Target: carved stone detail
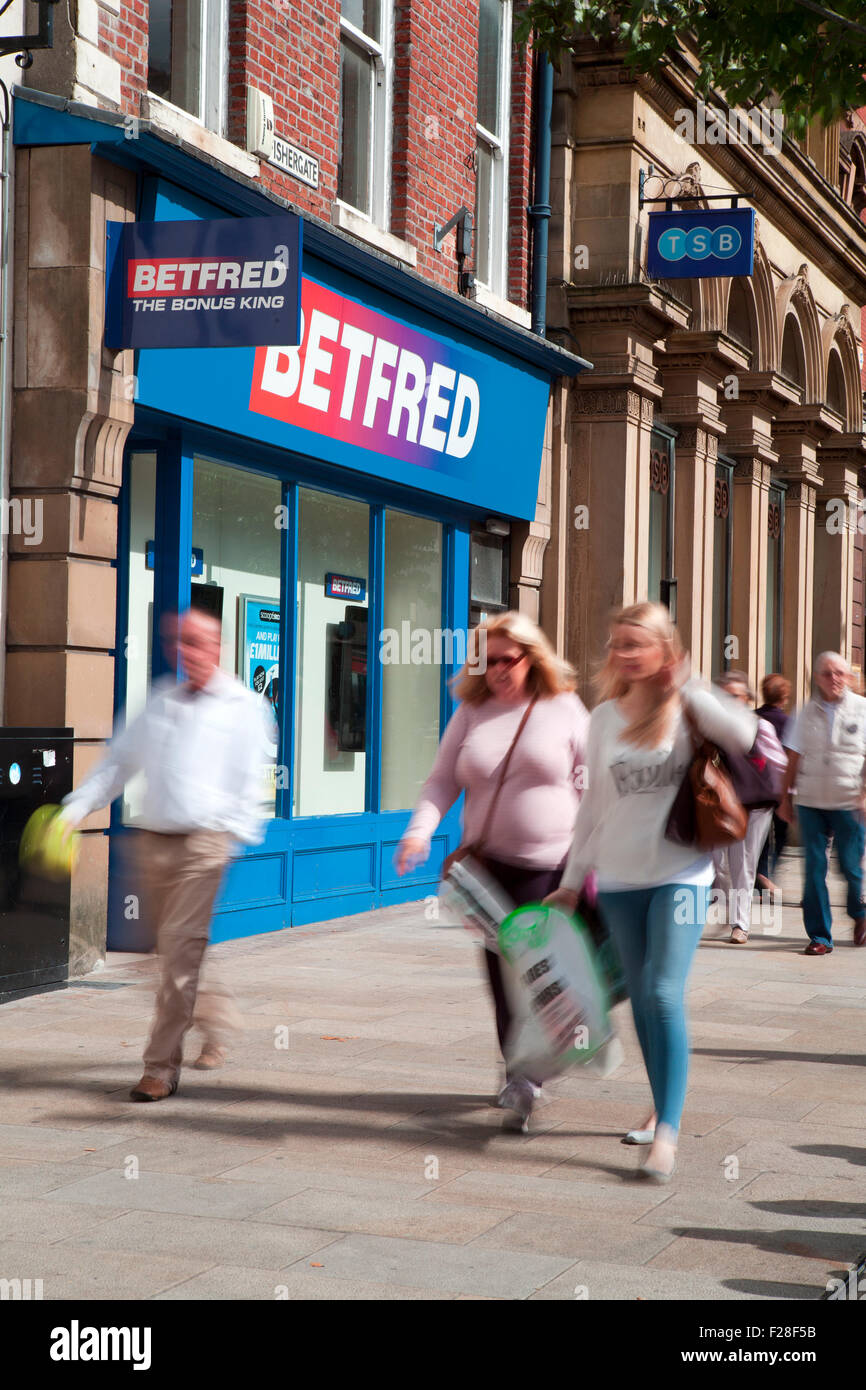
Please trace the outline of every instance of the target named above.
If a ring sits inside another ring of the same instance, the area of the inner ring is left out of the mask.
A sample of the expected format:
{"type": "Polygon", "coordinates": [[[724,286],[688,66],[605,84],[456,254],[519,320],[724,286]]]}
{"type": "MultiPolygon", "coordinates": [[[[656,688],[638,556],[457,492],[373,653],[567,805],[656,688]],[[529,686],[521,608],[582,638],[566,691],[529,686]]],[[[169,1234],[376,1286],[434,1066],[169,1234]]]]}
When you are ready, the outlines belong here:
{"type": "Polygon", "coordinates": [[[638,418],[641,412],[641,396],[637,391],[612,389],[602,390],[591,390],[578,388],[574,394],[575,411],[581,416],[594,415],[602,416],[621,415],[634,419],[638,418]]]}

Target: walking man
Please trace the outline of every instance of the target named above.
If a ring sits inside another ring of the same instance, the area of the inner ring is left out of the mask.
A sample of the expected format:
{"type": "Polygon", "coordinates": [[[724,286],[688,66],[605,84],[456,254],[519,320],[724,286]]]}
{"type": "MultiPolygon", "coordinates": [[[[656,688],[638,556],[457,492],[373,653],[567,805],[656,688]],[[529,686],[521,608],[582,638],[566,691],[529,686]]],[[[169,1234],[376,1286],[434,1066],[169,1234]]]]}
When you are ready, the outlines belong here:
{"type": "Polygon", "coordinates": [[[184,1036],[194,1021],[204,1030],[205,1044],[196,1066],[207,1070],[223,1063],[229,1038],[240,1027],[240,1015],[230,989],[207,984],[199,990],[199,977],[208,940],[212,908],[235,842],[256,843],[262,838],[263,804],[268,751],[261,701],[219,666],[221,630],[219,621],[211,614],[190,608],[177,623],[176,648],[187,680],[179,684],[170,676],[156,683],[142,712],[110,744],[102,761],[64,802],[63,816],[70,829],[120,794],[127,780],[143,771],[147,786],[136,838],[139,875],[155,934],[162,969],[154,1018],[144,1057],[144,1075],[130,1094],[137,1101],[158,1101],[176,1092],[182,1061],[184,1036]]]}
{"type": "Polygon", "coordinates": [[[808,955],[825,955],[833,950],[830,903],[826,882],[830,839],[835,842],[839,866],[848,884],[847,910],[854,923],[854,944],[866,946],[866,912],[862,900],[862,862],[864,850],[863,812],[866,807],[866,700],[850,690],[851,671],[840,654],[826,651],[817,658],[814,666],[815,694],[786,729],[783,741],[789,752],[786,792],[778,813],[787,822],[793,821],[792,790],[796,787],[797,812],[805,856],[803,906],[804,922],[810,941],[804,952],[808,955]]]}

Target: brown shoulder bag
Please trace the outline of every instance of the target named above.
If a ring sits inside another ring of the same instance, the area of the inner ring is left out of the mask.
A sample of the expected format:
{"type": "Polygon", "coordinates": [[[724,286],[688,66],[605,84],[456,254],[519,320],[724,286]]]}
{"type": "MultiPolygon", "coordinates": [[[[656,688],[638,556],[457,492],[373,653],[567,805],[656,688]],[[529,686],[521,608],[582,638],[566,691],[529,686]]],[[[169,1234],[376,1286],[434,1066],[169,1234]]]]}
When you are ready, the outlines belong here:
{"type": "Polygon", "coordinates": [[[672,806],[665,830],[665,838],[674,843],[704,851],[710,851],[744,840],[748,823],[748,813],[737,796],[721,750],[701,733],[691,712],[683,701],[683,712],[688,723],[694,750],[694,755],[672,806]]]}

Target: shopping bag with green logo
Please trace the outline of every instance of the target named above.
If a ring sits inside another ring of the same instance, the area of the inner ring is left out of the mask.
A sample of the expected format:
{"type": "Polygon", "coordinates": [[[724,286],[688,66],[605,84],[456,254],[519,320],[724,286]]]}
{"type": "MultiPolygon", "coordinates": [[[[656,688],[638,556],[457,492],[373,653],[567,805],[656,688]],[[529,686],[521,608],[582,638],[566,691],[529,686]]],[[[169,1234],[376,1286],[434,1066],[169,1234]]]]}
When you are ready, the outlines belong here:
{"type": "MultiPolygon", "coordinates": [[[[503,973],[513,1012],[513,1022],[506,1048],[506,1061],[510,1075],[549,1076],[575,1065],[595,1061],[617,1064],[621,1053],[609,1016],[607,985],[598,967],[595,948],[584,924],[553,906],[527,905],[507,915],[499,930],[499,947],[507,967],[503,973]]],[[[613,1068],[607,1064],[605,1075],[613,1068]]]]}

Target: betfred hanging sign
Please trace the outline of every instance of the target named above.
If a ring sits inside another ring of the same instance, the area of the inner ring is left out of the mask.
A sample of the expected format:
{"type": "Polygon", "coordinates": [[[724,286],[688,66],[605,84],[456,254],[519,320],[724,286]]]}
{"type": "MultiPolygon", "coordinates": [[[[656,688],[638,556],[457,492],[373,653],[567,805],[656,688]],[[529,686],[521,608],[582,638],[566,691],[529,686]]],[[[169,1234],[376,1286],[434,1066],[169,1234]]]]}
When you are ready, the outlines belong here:
{"type": "Polygon", "coordinates": [[[236,347],[299,343],[301,221],[296,215],[286,214],[267,218],[237,218],[172,222],[108,223],[108,293],[106,317],[106,344],[110,349],[170,347],[236,347]]]}
{"type": "Polygon", "coordinates": [[[470,457],[482,420],[482,401],[475,359],[455,345],[433,337],[305,278],[303,282],[300,346],[263,346],[256,352],[249,410],[338,441],[426,467],[438,467],[470,457]]]}
{"type": "Polygon", "coordinates": [[[649,214],[647,273],[652,278],[707,278],[751,275],[753,271],[755,214],[753,209],[732,209],[659,212],[649,214]]]}

